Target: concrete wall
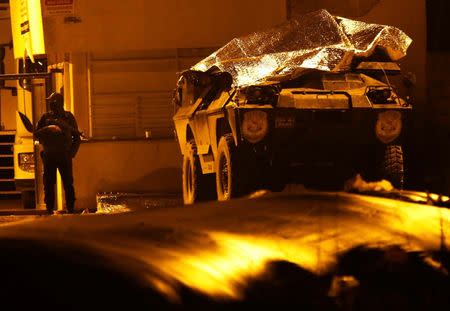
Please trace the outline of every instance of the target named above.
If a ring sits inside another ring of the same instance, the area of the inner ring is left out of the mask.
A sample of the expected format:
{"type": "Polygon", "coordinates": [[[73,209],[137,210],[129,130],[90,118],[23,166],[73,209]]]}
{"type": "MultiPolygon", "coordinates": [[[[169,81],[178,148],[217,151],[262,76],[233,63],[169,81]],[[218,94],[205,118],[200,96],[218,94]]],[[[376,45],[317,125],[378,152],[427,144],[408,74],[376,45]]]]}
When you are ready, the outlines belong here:
{"type": "Polygon", "coordinates": [[[276,24],[285,19],[285,1],[259,0],[225,0],[221,1],[199,0],[167,0],[163,1],[131,0],[126,1],[114,0],[77,0],[74,14],[81,19],[81,23],[71,24],[65,24],[62,17],[44,17],[47,48],[52,52],[83,51],[115,51],[189,47],[218,46],[237,35],[243,34],[276,24]]]}
{"type": "Polygon", "coordinates": [[[140,140],[142,141],[122,141],[116,142],[112,141],[83,143],[73,163],[75,187],[77,200],[76,208],[90,208],[95,207],[95,195],[99,192],[115,192],[119,191],[142,192],[167,192],[176,193],[181,191],[181,157],[178,145],[175,141],[167,140],[157,141],[140,140]]]}

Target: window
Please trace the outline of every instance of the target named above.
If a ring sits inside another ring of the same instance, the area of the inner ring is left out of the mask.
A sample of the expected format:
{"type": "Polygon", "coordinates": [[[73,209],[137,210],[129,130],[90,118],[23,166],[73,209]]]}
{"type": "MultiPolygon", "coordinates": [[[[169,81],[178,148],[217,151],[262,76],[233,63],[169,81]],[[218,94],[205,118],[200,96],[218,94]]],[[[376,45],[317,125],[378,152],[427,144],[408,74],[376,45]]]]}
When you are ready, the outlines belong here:
{"type": "Polygon", "coordinates": [[[151,137],[160,139],[173,137],[173,125],[172,118],[174,110],[172,98],[180,72],[189,68],[197,62],[212,53],[216,48],[204,48],[200,49],[175,49],[129,52],[125,53],[101,54],[97,53],[90,56],[90,82],[91,108],[90,106],[92,138],[97,139],[123,139],[144,138],[146,132],[150,132],[151,137]]]}
{"type": "Polygon", "coordinates": [[[325,89],[330,90],[344,90],[353,89],[357,88],[364,87],[364,84],[359,74],[354,74],[349,73],[345,74],[324,74],[322,81],[325,89]]]}

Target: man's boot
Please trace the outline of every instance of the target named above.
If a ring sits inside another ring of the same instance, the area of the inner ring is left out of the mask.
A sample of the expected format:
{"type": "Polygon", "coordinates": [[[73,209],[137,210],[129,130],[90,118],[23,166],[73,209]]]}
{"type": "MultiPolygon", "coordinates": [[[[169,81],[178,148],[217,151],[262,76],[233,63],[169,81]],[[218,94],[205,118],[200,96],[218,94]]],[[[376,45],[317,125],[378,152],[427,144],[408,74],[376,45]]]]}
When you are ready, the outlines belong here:
{"type": "Polygon", "coordinates": [[[53,204],[51,203],[46,202],[46,206],[47,214],[52,215],[54,214],[54,202],[53,204]]]}
{"type": "Polygon", "coordinates": [[[73,214],[74,212],[74,205],[73,203],[70,203],[66,204],[67,213],[69,214],[73,214]]]}

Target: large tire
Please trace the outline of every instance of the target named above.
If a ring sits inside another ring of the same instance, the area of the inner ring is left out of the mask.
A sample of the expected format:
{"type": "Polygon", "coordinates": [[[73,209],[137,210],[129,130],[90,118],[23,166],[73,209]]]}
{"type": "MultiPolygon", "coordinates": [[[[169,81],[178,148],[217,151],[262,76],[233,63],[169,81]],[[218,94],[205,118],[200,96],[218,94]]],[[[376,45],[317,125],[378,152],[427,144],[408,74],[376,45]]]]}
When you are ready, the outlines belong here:
{"type": "Polygon", "coordinates": [[[22,205],[24,209],[36,209],[35,192],[31,190],[28,191],[23,191],[21,194],[22,205]]]}
{"type": "Polygon", "coordinates": [[[402,146],[398,145],[387,145],[384,152],[384,156],[381,169],[382,173],[382,178],[387,180],[391,182],[394,187],[398,189],[403,189],[404,183],[404,162],[403,151],[402,146]]]}
{"type": "Polygon", "coordinates": [[[183,157],[182,172],[182,180],[183,200],[184,204],[192,204],[197,202],[215,198],[215,188],[214,190],[215,181],[214,174],[203,175],[202,172],[195,142],[189,141],[186,146],[185,153],[183,157]]]}
{"type": "Polygon", "coordinates": [[[217,157],[216,162],[216,187],[218,200],[223,201],[238,197],[244,193],[243,184],[243,180],[239,180],[239,175],[243,173],[242,161],[237,152],[232,134],[226,134],[219,140],[217,157]]]}

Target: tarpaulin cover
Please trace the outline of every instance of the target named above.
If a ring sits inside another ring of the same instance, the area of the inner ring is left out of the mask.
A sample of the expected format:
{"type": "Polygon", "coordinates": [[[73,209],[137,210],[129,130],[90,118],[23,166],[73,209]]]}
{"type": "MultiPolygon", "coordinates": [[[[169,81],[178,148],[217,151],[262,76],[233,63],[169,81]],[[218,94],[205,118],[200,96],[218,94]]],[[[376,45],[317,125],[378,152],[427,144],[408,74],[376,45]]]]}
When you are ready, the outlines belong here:
{"type": "Polygon", "coordinates": [[[348,70],[354,57],[370,57],[378,46],[393,62],[406,55],[407,50],[412,41],[407,35],[396,27],[367,23],[334,16],[324,9],[307,14],[265,31],[256,32],[246,36],[234,39],[218,50],[192,67],[191,70],[206,71],[215,66],[221,70],[231,73],[235,86],[242,86],[261,83],[270,80],[278,80],[300,74],[309,69],[336,72],[348,70]]]}

